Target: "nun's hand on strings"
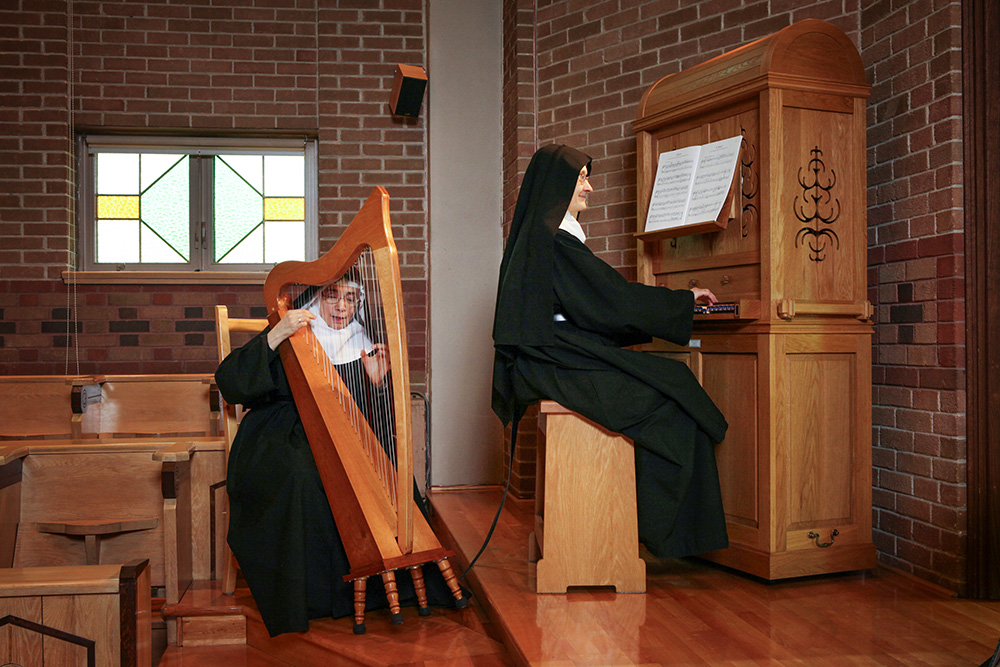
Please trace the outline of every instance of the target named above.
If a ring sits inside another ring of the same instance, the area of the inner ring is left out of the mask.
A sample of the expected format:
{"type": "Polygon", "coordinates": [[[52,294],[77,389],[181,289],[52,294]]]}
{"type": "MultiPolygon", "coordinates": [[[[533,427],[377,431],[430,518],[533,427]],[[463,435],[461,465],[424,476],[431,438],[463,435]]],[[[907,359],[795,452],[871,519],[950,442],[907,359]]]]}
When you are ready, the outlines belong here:
{"type": "Polygon", "coordinates": [[[315,315],[305,309],[288,310],[286,313],[275,327],[270,330],[267,337],[269,347],[273,350],[277,349],[279,344],[294,334],[311,320],[315,318],[315,315]]]}
{"type": "Polygon", "coordinates": [[[369,378],[373,385],[378,386],[382,384],[389,370],[390,364],[388,349],[384,344],[376,343],[370,352],[362,352],[361,357],[365,370],[369,378]]]}

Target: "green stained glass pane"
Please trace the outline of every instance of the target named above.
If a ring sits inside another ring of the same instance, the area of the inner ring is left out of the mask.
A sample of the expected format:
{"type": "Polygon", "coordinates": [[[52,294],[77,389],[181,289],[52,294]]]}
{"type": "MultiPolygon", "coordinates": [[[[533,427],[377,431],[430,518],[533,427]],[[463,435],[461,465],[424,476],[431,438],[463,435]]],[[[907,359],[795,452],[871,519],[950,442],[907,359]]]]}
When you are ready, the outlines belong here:
{"type": "MultiPolygon", "coordinates": [[[[263,197],[222,160],[216,160],[214,182],[215,238],[214,261],[236,262],[228,255],[253,230],[261,224],[263,217],[263,197]]],[[[257,258],[251,261],[262,262],[262,237],[257,242],[261,244],[257,249],[257,258]]]]}
{"type": "Polygon", "coordinates": [[[185,167],[187,164],[187,156],[183,156],[175,154],[142,154],[140,164],[140,178],[142,192],[147,189],[169,170],[176,167],[175,166],[178,161],[183,160],[185,167]]]}
{"type": "Polygon", "coordinates": [[[140,229],[140,263],[172,263],[187,262],[187,257],[181,255],[172,247],[165,242],[156,232],[146,225],[142,225],[140,229]]]}
{"type": "Polygon", "coordinates": [[[136,195],[140,194],[139,185],[139,155],[134,153],[98,153],[96,157],[97,185],[97,194],[130,195],[136,195]]]}
{"type": "Polygon", "coordinates": [[[220,262],[237,264],[244,263],[259,263],[263,262],[263,224],[260,224],[234,247],[220,262]]]}
{"type": "Polygon", "coordinates": [[[304,156],[300,155],[287,156],[283,155],[266,155],[264,159],[264,183],[263,194],[270,197],[282,196],[287,197],[304,197],[305,190],[304,179],[305,175],[304,156]]]}
{"type": "MultiPolygon", "coordinates": [[[[158,259],[149,261],[188,261],[190,254],[190,224],[189,220],[190,204],[188,158],[184,155],[179,161],[175,155],[171,156],[175,164],[148,188],[141,196],[141,219],[162,241],[168,247],[173,249],[174,258],[170,260],[158,259]]],[[[147,156],[143,154],[141,163],[145,166],[147,156]]],[[[143,254],[145,254],[145,240],[143,254]]]]}
{"type": "Polygon", "coordinates": [[[224,162],[227,166],[233,170],[252,187],[259,192],[263,192],[263,156],[259,155],[221,155],[216,157],[216,170],[219,169],[219,161],[224,162]]]}

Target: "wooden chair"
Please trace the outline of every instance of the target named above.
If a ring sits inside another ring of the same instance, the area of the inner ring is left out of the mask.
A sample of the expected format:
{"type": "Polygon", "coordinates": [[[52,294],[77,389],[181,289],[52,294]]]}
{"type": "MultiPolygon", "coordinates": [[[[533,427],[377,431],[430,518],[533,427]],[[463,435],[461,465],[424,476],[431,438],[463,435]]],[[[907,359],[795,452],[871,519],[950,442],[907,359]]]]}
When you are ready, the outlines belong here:
{"type": "MultiPolygon", "coordinates": [[[[236,333],[260,333],[268,324],[267,319],[242,319],[229,317],[227,305],[216,305],[216,323],[217,345],[220,363],[232,350],[231,334],[236,333]]],[[[228,497],[221,499],[221,503],[224,507],[224,520],[220,521],[221,549],[222,557],[220,562],[223,569],[223,593],[230,594],[234,593],[236,582],[236,563],[225,537],[228,527],[228,497]]],[[[226,462],[235,436],[241,414],[240,406],[230,405],[223,400],[223,411],[222,420],[226,443],[226,462]]]]}

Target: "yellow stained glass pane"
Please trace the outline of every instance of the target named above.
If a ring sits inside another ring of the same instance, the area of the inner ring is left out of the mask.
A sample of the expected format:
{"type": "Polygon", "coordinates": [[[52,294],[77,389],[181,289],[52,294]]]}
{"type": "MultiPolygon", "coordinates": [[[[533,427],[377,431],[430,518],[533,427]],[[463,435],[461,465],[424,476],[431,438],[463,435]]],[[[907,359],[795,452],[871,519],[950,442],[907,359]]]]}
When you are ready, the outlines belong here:
{"type": "Polygon", "coordinates": [[[304,220],[304,197],[264,197],[264,219],[271,221],[288,220],[292,221],[299,220],[304,220]]]}
{"type": "Polygon", "coordinates": [[[140,200],[139,196],[98,195],[97,200],[97,219],[105,219],[134,220],[139,218],[139,204],[140,200]]]}

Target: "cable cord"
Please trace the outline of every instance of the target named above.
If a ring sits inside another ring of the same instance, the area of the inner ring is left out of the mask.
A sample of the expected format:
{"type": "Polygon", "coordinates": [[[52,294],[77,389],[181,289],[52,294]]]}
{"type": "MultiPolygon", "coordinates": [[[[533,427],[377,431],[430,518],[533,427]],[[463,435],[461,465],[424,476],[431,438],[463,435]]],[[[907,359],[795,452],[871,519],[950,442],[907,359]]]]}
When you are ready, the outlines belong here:
{"type": "Polygon", "coordinates": [[[514,464],[514,457],[519,420],[518,419],[512,424],[510,458],[503,496],[492,523],[482,545],[476,555],[470,562],[463,573],[458,578],[459,581],[464,580],[466,576],[471,570],[485,550],[494,532],[497,525],[510,489],[511,472],[514,464]]]}

